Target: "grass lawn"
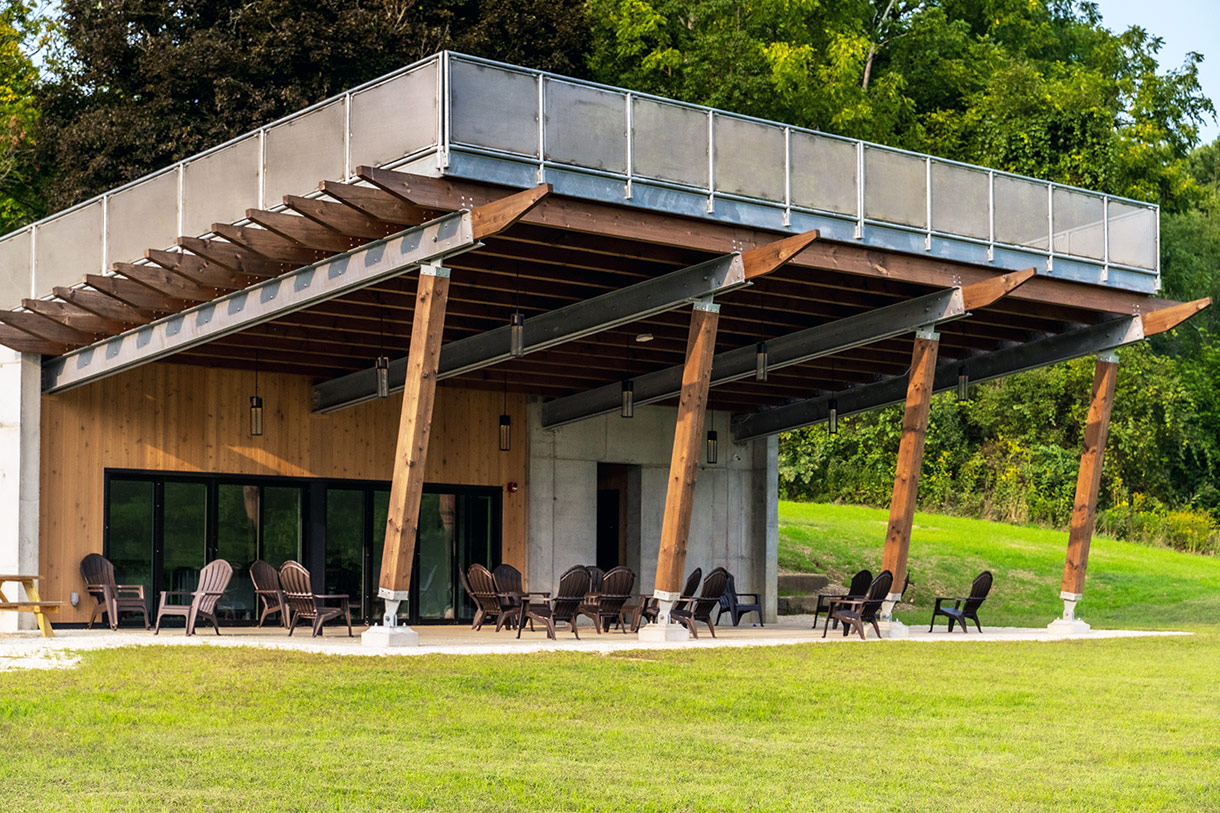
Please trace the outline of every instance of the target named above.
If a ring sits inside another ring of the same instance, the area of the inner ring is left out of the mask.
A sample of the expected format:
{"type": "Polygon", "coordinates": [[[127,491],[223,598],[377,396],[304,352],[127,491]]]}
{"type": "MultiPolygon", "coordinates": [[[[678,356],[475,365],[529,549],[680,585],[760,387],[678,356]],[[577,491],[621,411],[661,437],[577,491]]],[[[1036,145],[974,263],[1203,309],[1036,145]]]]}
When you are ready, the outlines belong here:
{"type": "MultiPolygon", "coordinates": [[[[899,606],[897,616],[908,624],[928,623],[935,596],[965,596],[974,577],[983,569],[991,569],[997,581],[980,616],[984,624],[1043,626],[1063,612],[1059,594],[1067,542],[1067,532],[932,514],[916,513],[908,564],[912,579],[908,602],[899,606]]],[[[1084,598],[1077,607],[1078,615],[1096,627],[1154,628],[1220,622],[1220,558],[1188,554],[1096,536],[1092,541],[1084,598]]],[[[781,571],[825,573],[843,584],[861,567],[879,571],[888,515],[887,510],[849,506],[780,502],[779,564],[781,571]]]]}
{"type": "MultiPolygon", "coordinates": [[[[842,643],[746,649],[390,658],[321,656],[256,649],[135,647],[85,653],[74,670],[0,673],[0,798],[12,809],[664,810],[1220,810],[1220,627],[1205,624],[1220,573],[1212,560],[1098,540],[1091,563],[1089,620],[1108,624],[1168,622],[1140,611],[1160,600],[1190,603],[1192,636],[1046,643],[842,643]]],[[[990,621],[1043,623],[1055,614],[1064,535],[921,515],[911,554],[922,594],[963,583],[985,564],[999,576],[990,621]]],[[[860,509],[784,505],[781,561],[844,574],[861,561],[875,566],[885,515],[860,509]]]]}

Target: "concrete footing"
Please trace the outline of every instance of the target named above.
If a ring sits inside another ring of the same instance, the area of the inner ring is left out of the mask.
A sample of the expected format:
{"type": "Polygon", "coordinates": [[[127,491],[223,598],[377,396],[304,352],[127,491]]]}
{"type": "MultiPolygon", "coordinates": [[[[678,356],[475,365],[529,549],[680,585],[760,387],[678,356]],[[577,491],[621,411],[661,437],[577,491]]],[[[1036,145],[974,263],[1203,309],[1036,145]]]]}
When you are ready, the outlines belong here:
{"type": "Polygon", "coordinates": [[[389,627],[378,625],[369,628],[361,634],[361,642],[363,646],[370,648],[391,648],[419,646],[420,641],[418,633],[409,627],[404,626],[389,627]]]}
{"type": "Polygon", "coordinates": [[[910,637],[910,630],[906,625],[899,621],[890,619],[889,621],[879,621],[878,625],[881,631],[882,638],[889,639],[905,639],[910,637]]]}
{"type": "Polygon", "coordinates": [[[1058,618],[1047,626],[1048,633],[1052,636],[1057,637],[1065,637],[1084,634],[1090,632],[1090,625],[1079,619],[1058,618]]]}
{"type": "Polygon", "coordinates": [[[683,625],[670,623],[671,624],[649,624],[640,628],[638,632],[638,639],[642,642],[654,643],[683,642],[690,640],[690,633],[683,625]]]}

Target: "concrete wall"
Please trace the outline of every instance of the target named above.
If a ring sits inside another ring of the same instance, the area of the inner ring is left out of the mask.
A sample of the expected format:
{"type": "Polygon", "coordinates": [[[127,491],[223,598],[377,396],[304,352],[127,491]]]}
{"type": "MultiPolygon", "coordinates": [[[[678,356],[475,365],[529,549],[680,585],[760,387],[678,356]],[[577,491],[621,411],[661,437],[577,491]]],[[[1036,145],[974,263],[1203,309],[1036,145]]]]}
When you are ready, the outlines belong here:
{"type": "MultiPolygon", "coordinates": [[[[530,589],[554,589],[560,575],[570,566],[594,562],[596,555],[597,470],[599,462],[632,465],[627,502],[627,564],[637,572],[637,592],[650,593],[653,588],[676,415],[674,407],[637,406],[632,420],[612,414],[549,430],[540,427],[540,402],[533,401],[529,410],[529,454],[528,575],[530,589]]],[[[777,529],[777,450],[775,438],[743,444],[732,443],[728,413],[709,413],[705,429],[717,429],[720,446],[717,465],[700,465],[686,564],[687,573],[698,565],[706,573],[719,564],[734,572],[740,592],[763,592],[768,621],[775,618],[777,529]]]]}
{"type": "MultiPolygon", "coordinates": [[[[38,574],[39,567],[40,361],[37,355],[24,355],[0,347],[0,573],[38,574]]],[[[0,631],[12,631],[18,628],[31,629],[36,627],[33,615],[4,612],[0,614],[0,631]]],[[[5,586],[6,597],[11,600],[25,597],[22,589],[16,583],[5,586]]]]}

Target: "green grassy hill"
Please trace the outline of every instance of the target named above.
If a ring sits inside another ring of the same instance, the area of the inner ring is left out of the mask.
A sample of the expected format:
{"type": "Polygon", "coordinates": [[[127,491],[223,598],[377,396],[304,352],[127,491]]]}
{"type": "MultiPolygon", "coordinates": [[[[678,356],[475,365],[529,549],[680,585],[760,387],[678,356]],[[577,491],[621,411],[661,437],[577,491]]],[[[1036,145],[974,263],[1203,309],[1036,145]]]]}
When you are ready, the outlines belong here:
{"type": "MultiPolygon", "coordinates": [[[[964,595],[977,572],[989,568],[997,579],[982,616],[985,625],[1044,625],[1063,611],[1059,595],[1067,538],[1066,532],[933,514],[916,513],[909,558],[912,585],[896,616],[908,624],[928,623],[935,595],[964,595]]],[[[1077,614],[1094,626],[1147,628],[1217,623],[1220,619],[1220,559],[1130,543],[1099,536],[1092,541],[1085,595],[1077,614]]],[[[850,506],[780,502],[779,571],[824,573],[842,584],[860,567],[879,570],[888,514],[885,510],[850,506]]]]}

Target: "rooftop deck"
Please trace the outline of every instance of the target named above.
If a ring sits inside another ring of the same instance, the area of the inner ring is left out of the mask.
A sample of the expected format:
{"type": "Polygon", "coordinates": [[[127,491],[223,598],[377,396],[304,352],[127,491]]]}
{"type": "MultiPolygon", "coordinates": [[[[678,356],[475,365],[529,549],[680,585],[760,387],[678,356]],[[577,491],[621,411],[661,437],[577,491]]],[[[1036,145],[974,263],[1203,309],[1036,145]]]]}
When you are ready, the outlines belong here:
{"type": "Polygon", "coordinates": [[[1158,207],[1151,205],[697,106],[445,52],[381,78],[0,238],[0,308],[17,307],[23,297],[45,297],[55,286],[77,284],[86,273],[107,273],[113,263],[139,260],[147,247],[172,247],[178,235],[209,235],[213,223],[242,222],[248,206],[277,209],[283,194],[314,194],[318,178],[351,179],[360,164],[521,187],[549,181],[558,194],[747,226],[796,232],[818,229],[826,239],[1013,270],[1035,267],[1039,274],[1143,293],[1159,290],[1158,207]]]}

